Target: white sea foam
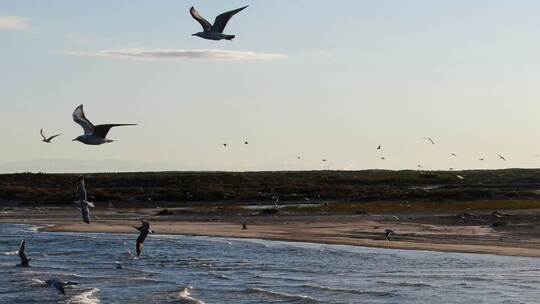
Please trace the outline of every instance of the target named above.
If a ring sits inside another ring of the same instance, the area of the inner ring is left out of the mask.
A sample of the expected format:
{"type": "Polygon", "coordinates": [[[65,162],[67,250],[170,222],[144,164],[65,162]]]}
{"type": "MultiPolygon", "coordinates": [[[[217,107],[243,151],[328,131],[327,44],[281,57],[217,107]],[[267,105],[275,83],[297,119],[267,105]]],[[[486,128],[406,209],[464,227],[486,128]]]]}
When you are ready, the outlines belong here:
{"type": "Polygon", "coordinates": [[[9,256],[14,256],[18,255],[18,251],[8,251],[10,252],[5,252],[2,254],[9,256]]]}
{"type": "Polygon", "coordinates": [[[290,294],[282,292],[267,290],[260,288],[252,287],[254,288],[249,288],[248,291],[252,293],[258,293],[276,297],[277,298],[285,299],[290,300],[301,300],[303,304],[304,303],[319,303],[319,301],[314,298],[311,297],[306,295],[296,294],[290,294]]]}
{"type": "Polygon", "coordinates": [[[68,299],[66,303],[73,304],[95,304],[100,303],[100,298],[96,297],[96,293],[100,291],[98,288],[93,288],[91,289],[86,291],[80,294],[74,296],[69,299],[68,299]]]}
{"type": "Polygon", "coordinates": [[[193,289],[193,287],[189,286],[180,291],[179,296],[183,303],[206,304],[202,301],[192,297],[189,291],[191,289],[193,289]]]}

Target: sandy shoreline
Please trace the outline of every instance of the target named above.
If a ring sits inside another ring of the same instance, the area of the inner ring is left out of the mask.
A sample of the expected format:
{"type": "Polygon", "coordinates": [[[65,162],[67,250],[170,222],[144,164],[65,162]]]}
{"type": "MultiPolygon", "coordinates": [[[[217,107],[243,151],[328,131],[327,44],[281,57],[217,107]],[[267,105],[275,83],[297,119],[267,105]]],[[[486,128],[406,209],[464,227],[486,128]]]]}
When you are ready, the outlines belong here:
{"type": "Polygon", "coordinates": [[[136,210],[110,210],[98,209],[94,214],[96,219],[89,225],[82,222],[76,209],[72,208],[52,209],[38,208],[4,211],[0,215],[0,223],[8,223],[48,225],[44,230],[54,232],[132,233],[138,232],[132,227],[139,224],[140,218],[146,218],[151,222],[153,230],[160,234],[169,234],[224,237],[245,238],[347,245],[395,249],[492,254],[513,256],[540,257],[540,234],[527,234],[523,231],[514,229],[497,230],[487,225],[477,225],[473,223],[445,222],[444,219],[455,218],[432,215],[330,215],[296,216],[257,216],[242,218],[229,215],[215,217],[184,215],[154,216],[156,209],[136,210]],[[385,241],[383,231],[387,228],[393,229],[396,233],[391,242],[385,241]],[[240,222],[247,219],[248,229],[242,231],[240,222]]]}

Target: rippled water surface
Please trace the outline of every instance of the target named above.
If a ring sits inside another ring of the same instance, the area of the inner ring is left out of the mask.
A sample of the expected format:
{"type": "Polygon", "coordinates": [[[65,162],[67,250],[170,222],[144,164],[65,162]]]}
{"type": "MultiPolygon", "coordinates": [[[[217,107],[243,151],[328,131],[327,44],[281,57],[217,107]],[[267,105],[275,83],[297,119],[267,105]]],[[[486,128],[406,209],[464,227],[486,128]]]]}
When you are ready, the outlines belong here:
{"type": "Polygon", "coordinates": [[[133,257],[136,235],[54,233],[38,232],[32,226],[16,225],[0,225],[0,303],[271,303],[540,303],[540,259],[479,255],[374,249],[345,246],[197,237],[149,235],[141,258],[133,257]],[[66,296],[59,295],[51,288],[42,285],[50,276],[80,283],[66,289],[66,296]],[[15,267],[19,260],[15,253],[22,238],[27,240],[27,255],[33,259],[30,268],[15,267]],[[119,262],[123,267],[116,269],[119,262]]]}

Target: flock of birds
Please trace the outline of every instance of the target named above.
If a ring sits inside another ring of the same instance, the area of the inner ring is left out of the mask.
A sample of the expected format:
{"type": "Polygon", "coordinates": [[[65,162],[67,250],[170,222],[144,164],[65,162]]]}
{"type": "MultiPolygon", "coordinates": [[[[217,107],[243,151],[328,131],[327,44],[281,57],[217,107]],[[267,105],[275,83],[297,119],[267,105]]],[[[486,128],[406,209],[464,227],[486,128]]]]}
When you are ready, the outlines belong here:
{"type": "MultiPolygon", "coordinates": [[[[86,116],[83,109],[83,105],[79,105],[74,111],[72,115],[73,121],[82,127],[84,134],[72,140],[77,141],[86,145],[100,145],[113,142],[113,140],[106,138],[112,127],[127,126],[134,126],[137,124],[108,124],[94,125],[86,116]]],[[[191,35],[210,40],[232,40],[236,36],[223,33],[227,24],[232,17],[248,7],[244,6],[221,14],[217,16],[212,24],[200,15],[198,11],[193,7],[190,8],[189,13],[202,27],[203,31],[191,35]]],[[[78,206],[81,212],[82,219],[85,223],[90,224],[90,208],[95,207],[93,203],[88,201],[83,175],[79,177],[78,192],[79,200],[75,202],[78,206]]],[[[135,227],[139,232],[136,242],[136,253],[139,257],[143,249],[143,244],[149,233],[154,233],[150,228],[150,222],[141,219],[142,223],[140,227],[135,227]]],[[[65,295],[65,291],[64,287],[77,284],[76,282],[70,282],[61,280],[57,278],[51,278],[44,283],[54,288],[60,293],[65,295]]],[[[16,266],[23,267],[29,267],[31,258],[28,258],[25,252],[26,242],[22,240],[19,247],[18,254],[21,262],[16,266]]],[[[42,137],[42,141],[46,143],[52,143],[53,139],[59,137],[61,133],[50,136],[46,136],[42,128],[40,131],[42,137]]],[[[394,230],[388,229],[384,231],[384,236],[386,240],[390,241],[390,235],[394,234],[394,230]]],[[[424,137],[425,140],[434,145],[435,143],[434,139],[430,137],[424,137]]],[[[278,197],[273,197],[274,204],[276,207],[279,200],[278,197]]],[[[506,161],[505,156],[497,155],[501,160],[506,161]]],[[[241,228],[248,229],[245,221],[241,228]]],[[[382,150],[382,146],[378,145],[376,150],[382,150]]],[[[302,156],[297,156],[297,160],[303,160],[302,156]]],[[[327,162],[327,158],[322,158],[321,162],[327,162]]],[[[384,155],[379,157],[383,160],[387,159],[384,155]]],[[[223,143],[223,147],[227,147],[228,143],[223,143]]],[[[249,141],[244,141],[243,144],[247,145],[249,141]]],[[[451,153],[452,156],[458,156],[454,153],[451,153]]],[[[483,161],[484,157],[478,160],[483,161]]],[[[418,168],[423,168],[420,164],[418,168]]],[[[458,178],[464,178],[459,175],[458,178]]]]}
{"type": "MultiPolygon", "coordinates": [[[[127,126],[134,126],[137,124],[108,124],[94,125],[86,116],[84,112],[83,105],[79,105],[74,111],[72,115],[73,121],[82,127],[84,134],[77,137],[72,141],[77,141],[86,145],[100,145],[113,142],[113,140],[106,138],[112,127],[127,126]]],[[[216,17],[214,23],[212,24],[200,15],[198,11],[193,7],[190,8],[189,13],[202,27],[203,31],[191,35],[210,40],[232,40],[236,36],[223,33],[227,24],[232,17],[247,7],[245,6],[221,14],[216,17]]],[[[88,199],[83,176],[79,176],[78,193],[79,199],[75,202],[78,206],[81,213],[82,219],[85,223],[90,224],[90,208],[95,207],[94,203],[88,201],[88,199]]],[[[148,221],[141,220],[142,223],[140,227],[133,227],[139,231],[136,243],[136,250],[137,258],[142,254],[144,242],[148,235],[153,232],[148,221]]],[[[76,282],[64,281],[58,278],[54,277],[45,281],[45,284],[54,288],[61,294],[65,295],[65,287],[71,285],[76,285],[76,282]]],[[[29,267],[32,259],[27,256],[25,251],[26,247],[26,241],[22,240],[19,247],[18,254],[20,261],[17,267],[29,267]]],[[[52,143],[55,138],[59,137],[61,133],[50,136],[46,136],[42,128],[40,134],[44,143],[52,143]]],[[[223,147],[227,147],[227,143],[223,143],[223,147]]],[[[247,145],[248,141],[242,142],[247,145]]],[[[121,268],[121,264],[116,267],[121,268]]],[[[247,228],[244,222],[244,228],[247,228]]]]}

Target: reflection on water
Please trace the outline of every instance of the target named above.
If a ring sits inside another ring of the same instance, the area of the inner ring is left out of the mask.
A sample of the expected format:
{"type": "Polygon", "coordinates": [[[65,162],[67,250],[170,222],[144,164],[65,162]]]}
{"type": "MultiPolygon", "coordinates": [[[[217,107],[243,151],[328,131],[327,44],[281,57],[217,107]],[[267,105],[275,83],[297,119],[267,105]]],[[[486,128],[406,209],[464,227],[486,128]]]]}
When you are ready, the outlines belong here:
{"type": "Polygon", "coordinates": [[[537,303],[540,283],[540,259],[481,255],[374,249],[346,246],[198,237],[152,235],[146,240],[143,255],[138,259],[133,255],[136,235],[52,233],[37,232],[29,226],[17,225],[0,225],[0,303],[276,303],[537,303]],[[57,295],[52,288],[43,287],[43,281],[53,276],[80,284],[66,289],[66,296],[57,295]],[[18,259],[16,252],[21,238],[27,239],[27,254],[33,259],[31,268],[17,268],[18,259]]]}

